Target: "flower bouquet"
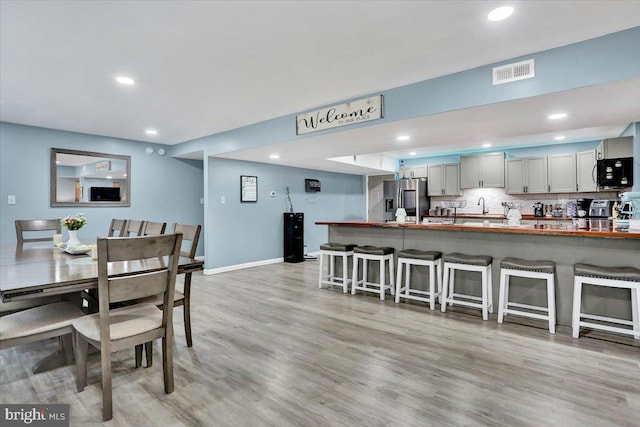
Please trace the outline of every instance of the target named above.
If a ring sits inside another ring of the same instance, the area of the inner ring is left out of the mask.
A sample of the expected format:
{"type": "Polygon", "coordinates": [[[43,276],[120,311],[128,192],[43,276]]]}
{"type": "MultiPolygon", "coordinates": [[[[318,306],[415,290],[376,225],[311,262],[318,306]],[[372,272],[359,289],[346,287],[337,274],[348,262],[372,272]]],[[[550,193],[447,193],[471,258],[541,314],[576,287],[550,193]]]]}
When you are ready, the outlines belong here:
{"type": "Polygon", "coordinates": [[[78,231],[85,225],[87,221],[83,214],[79,214],[75,216],[67,216],[61,220],[61,225],[67,229],[69,235],[69,239],[66,243],[66,249],[70,249],[82,245],[78,237],[78,231]]]}

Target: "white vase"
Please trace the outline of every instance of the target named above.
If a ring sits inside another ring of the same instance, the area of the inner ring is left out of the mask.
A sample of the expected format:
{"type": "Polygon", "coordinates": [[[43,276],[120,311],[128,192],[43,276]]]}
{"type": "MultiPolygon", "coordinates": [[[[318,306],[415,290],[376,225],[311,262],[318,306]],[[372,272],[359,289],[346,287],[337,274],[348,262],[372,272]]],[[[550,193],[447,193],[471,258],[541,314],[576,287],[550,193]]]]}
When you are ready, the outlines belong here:
{"type": "Polygon", "coordinates": [[[66,243],[67,248],[68,247],[73,247],[81,245],[81,243],[79,239],[78,238],[78,231],[80,230],[68,230],[69,238],[69,239],[66,243]]]}

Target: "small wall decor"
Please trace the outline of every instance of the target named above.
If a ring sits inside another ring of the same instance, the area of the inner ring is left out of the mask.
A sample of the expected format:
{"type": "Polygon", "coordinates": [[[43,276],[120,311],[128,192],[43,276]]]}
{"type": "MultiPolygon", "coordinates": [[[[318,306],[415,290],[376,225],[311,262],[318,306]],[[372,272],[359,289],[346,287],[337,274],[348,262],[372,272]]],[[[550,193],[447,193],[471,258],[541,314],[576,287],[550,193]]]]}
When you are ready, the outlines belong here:
{"type": "Polygon", "coordinates": [[[319,180],[315,179],[305,179],[305,191],[308,192],[320,192],[321,190],[321,184],[319,180]]]}
{"type": "Polygon", "coordinates": [[[241,190],[241,202],[257,202],[258,199],[257,186],[258,181],[257,176],[240,176],[241,190]]]}

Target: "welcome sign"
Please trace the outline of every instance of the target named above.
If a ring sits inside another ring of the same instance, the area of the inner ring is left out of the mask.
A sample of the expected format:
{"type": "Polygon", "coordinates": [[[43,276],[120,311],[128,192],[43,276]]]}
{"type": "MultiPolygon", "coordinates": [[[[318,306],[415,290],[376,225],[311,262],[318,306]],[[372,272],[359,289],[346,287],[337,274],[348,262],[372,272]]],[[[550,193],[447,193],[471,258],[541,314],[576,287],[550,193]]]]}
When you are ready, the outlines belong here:
{"type": "Polygon", "coordinates": [[[379,95],[373,97],[333,106],[296,116],[296,134],[300,135],[318,131],[379,119],[383,117],[383,96],[379,95]]]}

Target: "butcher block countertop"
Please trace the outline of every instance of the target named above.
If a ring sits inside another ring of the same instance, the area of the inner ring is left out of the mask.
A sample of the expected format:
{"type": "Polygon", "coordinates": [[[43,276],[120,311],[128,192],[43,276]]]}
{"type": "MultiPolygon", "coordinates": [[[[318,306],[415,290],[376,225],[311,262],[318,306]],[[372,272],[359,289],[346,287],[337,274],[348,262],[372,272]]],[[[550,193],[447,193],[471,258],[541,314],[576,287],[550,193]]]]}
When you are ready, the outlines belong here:
{"type": "Polygon", "coordinates": [[[399,228],[472,232],[502,233],[521,234],[550,235],[558,235],[580,237],[613,238],[624,239],[640,239],[640,231],[631,232],[618,230],[610,228],[605,229],[589,228],[587,223],[587,228],[578,228],[572,225],[536,224],[513,226],[505,224],[494,224],[485,225],[481,222],[470,222],[459,224],[447,224],[433,223],[423,224],[390,222],[370,221],[317,221],[316,225],[322,225],[356,227],[391,228],[399,228]]]}

